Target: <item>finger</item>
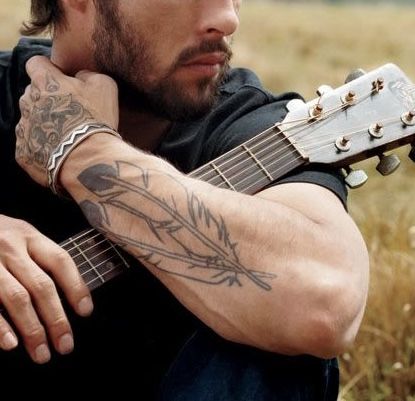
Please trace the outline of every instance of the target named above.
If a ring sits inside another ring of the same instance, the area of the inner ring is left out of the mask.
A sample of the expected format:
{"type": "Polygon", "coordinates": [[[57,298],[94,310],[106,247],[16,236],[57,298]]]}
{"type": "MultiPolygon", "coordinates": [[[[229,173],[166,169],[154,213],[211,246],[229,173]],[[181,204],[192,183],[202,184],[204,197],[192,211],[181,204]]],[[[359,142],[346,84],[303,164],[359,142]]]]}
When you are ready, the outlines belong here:
{"type": "Polygon", "coordinates": [[[16,126],[15,130],[16,136],[19,140],[23,140],[24,139],[24,135],[25,131],[24,126],[21,120],[16,126]]]}
{"type": "Polygon", "coordinates": [[[70,255],[60,246],[43,235],[38,235],[34,241],[29,241],[28,248],[29,254],[34,261],[46,271],[51,274],[58,285],[63,291],[68,301],[77,313],[82,316],[87,316],[91,314],[93,310],[93,305],[89,289],[82,278],[76,265],[70,255]]]}
{"type": "Polygon", "coordinates": [[[5,351],[9,351],[17,347],[18,343],[17,337],[11,327],[5,319],[0,314],[0,348],[5,351]]]}
{"type": "Polygon", "coordinates": [[[11,267],[7,266],[14,276],[23,286],[29,293],[35,304],[38,313],[43,323],[56,350],[62,354],[67,354],[73,350],[73,337],[71,328],[55,286],[51,278],[30,259],[28,254],[26,257],[22,256],[14,262],[15,266],[11,267]]]}
{"type": "Polygon", "coordinates": [[[28,103],[28,99],[30,99],[31,86],[30,85],[26,87],[26,89],[24,95],[20,97],[19,102],[19,107],[21,112],[21,116],[25,119],[28,119],[30,114],[30,108],[28,103]]]}
{"type": "Polygon", "coordinates": [[[42,364],[48,362],[51,356],[47,343],[46,333],[32,305],[29,293],[26,290],[5,268],[0,268],[0,301],[4,306],[23,340],[26,349],[35,363],[42,364]]]}
{"type": "Polygon", "coordinates": [[[36,82],[40,87],[44,87],[44,85],[40,85],[40,83],[44,83],[47,71],[48,72],[57,78],[65,76],[60,69],[55,66],[47,57],[43,56],[34,56],[27,61],[26,66],[26,71],[31,80],[36,82]]]}
{"type": "Polygon", "coordinates": [[[84,82],[97,75],[102,75],[88,70],[80,70],[74,77],[84,82]]]}

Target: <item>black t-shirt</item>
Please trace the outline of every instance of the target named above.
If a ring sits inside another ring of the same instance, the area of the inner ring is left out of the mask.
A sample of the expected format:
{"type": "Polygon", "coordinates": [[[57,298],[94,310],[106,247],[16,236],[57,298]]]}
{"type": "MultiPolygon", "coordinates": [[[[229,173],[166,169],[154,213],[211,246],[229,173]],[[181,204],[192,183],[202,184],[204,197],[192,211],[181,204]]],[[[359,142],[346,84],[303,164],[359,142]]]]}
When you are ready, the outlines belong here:
{"type": "MultiPolygon", "coordinates": [[[[46,397],[51,383],[73,391],[85,387],[79,382],[85,383],[89,393],[104,394],[110,386],[117,390],[118,394],[139,392],[138,400],[152,401],[162,388],[160,399],[190,401],[250,400],[248,393],[256,394],[252,400],[335,400],[338,383],[336,363],[308,356],[290,357],[266,353],[249,347],[232,344],[216,336],[179,303],[146,269],[137,263],[135,267],[94,292],[95,312],[89,319],[80,319],[68,310],[75,334],[75,351],[68,356],[53,355],[52,361],[44,366],[34,365],[21,347],[15,351],[0,354],[0,375],[3,385],[14,380],[17,373],[22,383],[37,383],[33,390],[46,397]],[[233,390],[235,377],[238,381],[238,391],[233,390]],[[306,398],[298,398],[300,393],[309,394],[306,398]],[[253,382],[259,387],[253,393],[253,382]]],[[[187,123],[175,123],[154,153],[168,160],[183,172],[188,173],[242,143],[281,120],[286,112],[285,106],[288,101],[300,97],[294,92],[276,96],[263,89],[257,77],[248,69],[232,69],[220,92],[220,100],[210,114],[201,120],[187,123]]],[[[24,70],[25,62],[35,54],[50,55],[50,41],[23,39],[13,52],[0,52],[0,167],[2,172],[3,190],[0,199],[0,213],[28,221],[53,240],[59,242],[89,227],[77,205],[67,200],[53,196],[50,191],[34,183],[16,163],[14,157],[15,143],[14,128],[19,118],[18,100],[29,82],[24,70]]],[[[309,182],[324,186],[332,191],[346,204],[346,190],[341,176],[333,171],[311,168],[293,171],[278,182],[309,182]]]]}

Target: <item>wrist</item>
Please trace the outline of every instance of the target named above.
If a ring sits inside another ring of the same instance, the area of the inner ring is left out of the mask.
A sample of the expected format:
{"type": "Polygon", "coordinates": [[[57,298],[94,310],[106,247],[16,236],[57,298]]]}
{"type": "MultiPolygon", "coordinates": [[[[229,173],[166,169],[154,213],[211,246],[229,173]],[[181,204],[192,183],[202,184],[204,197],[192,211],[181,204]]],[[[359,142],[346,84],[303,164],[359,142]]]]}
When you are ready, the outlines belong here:
{"type": "MultiPolygon", "coordinates": [[[[72,158],[74,152],[77,153],[76,151],[80,148],[85,147],[85,145],[80,146],[93,137],[102,137],[111,138],[120,142],[121,137],[118,132],[104,124],[95,123],[81,125],[70,132],[54,151],[50,156],[47,168],[48,184],[54,194],[62,194],[63,191],[60,182],[61,171],[68,158],[72,158]]],[[[94,155],[95,151],[90,149],[89,150],[90,155],[94,155]]]]}

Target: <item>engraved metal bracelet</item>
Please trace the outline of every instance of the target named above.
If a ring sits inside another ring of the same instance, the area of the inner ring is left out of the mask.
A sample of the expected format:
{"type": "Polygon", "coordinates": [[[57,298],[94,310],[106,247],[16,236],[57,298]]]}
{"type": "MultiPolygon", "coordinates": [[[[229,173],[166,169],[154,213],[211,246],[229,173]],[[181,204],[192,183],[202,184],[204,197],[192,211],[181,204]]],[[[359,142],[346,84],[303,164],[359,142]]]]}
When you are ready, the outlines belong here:
{"type": "Polygon", "coordinates": [[[58,179],[60,170],[64,162],[71,152],[83,141],[94,134],[99,133],[108,133],[121,139],[120,134],[112,128],[105,124],[101,123],[88,123],[80,126],[70,132],[63,141],[54,151],[50,156],[47,167],[48,184],[53,193],[58,195],[62,195],[62,191],[59,187],[58,179]]]}

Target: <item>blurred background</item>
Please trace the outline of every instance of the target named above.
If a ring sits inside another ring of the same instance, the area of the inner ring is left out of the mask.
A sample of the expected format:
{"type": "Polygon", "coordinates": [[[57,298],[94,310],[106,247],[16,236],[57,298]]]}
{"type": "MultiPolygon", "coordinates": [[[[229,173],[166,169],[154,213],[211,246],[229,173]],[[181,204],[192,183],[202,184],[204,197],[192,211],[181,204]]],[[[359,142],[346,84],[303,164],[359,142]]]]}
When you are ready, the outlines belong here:
{"type": "MultiPolygon", "coordinates": [[[[413,30],[415,19],[415,0],[387,1],[315,0],[301,1],[244,0],[241,12],[241,28],[235,39],[235,54],[234,65],[248,67],[256,71],[267,87],[276,92],[298,91],[309,101],[316,96],[315,89],[322,84],[341,86],[350,71],[358,67],[368,71],[389,62],[397,64],[411,79],[415,81],[415,37],[413,30]]],[[[350,212],[364,235],[371,256],[371,282],[368,306],[357,341],[353,348],[340,357],[342,385],[339,401],[415,401],[415,206],[415,165],[407,157],[410,148],[404,147],[396,152],[402,160],[401,168],[391,176],[381,177],[375,169],[377,160],[362,161],[355,167],[364,169],[369,174],[369,181],[364,187],[350,192],[350,212]]],[[[0,49],[10,49],[19,37],[18,28],[28,13],[30,0],[0,0],[0,49]]]]}

